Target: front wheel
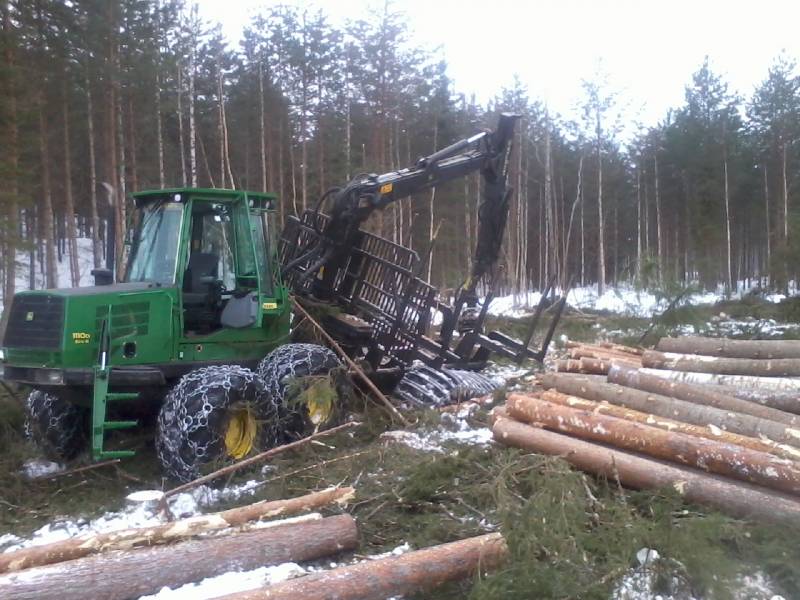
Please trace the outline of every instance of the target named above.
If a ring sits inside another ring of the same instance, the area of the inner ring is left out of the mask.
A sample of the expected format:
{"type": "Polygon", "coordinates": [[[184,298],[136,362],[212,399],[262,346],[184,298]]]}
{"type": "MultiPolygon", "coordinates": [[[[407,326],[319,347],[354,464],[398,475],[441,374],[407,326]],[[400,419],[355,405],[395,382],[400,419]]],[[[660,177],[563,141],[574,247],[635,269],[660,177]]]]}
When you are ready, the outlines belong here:
{"type": "Polygon", "coordinates": [[[26,417],[24,426],[26,437],[47,457],[54,460],[67,460],[73,458],[85,447],[87,439],[85,434],[86,410],[52,393],[41,390],[33,390],[27,398],[25,408],[26,417]]]}
{"type": "Polygon", "coordinates": [[[315,430],[324,429],[335,424],[340,414],[341,408],[339,399],[341,383],[337,377],[331,377],[332,371],[341,367],[341,363],[335,353],[326,347],[309,343],[294,343],[281,346],[269,353],[258,365],[258,372],[265,384],[268,393],[280,407],[283,416],[282,431],[285,440],[297,439],[315,430]]]}
{"type": "Polygon", "coordinates": [[[178,481],[187,482],[199,477],[204,469],[242,458],[252,452],[276,445],[278,438],[278,408],[268,394],[260,377],[250,370],[239,366],[225,365],[205,367],[186,374],[170,392],[165,399],[158,416],[156,447],[159,460],[166,475],[178,481]]]}

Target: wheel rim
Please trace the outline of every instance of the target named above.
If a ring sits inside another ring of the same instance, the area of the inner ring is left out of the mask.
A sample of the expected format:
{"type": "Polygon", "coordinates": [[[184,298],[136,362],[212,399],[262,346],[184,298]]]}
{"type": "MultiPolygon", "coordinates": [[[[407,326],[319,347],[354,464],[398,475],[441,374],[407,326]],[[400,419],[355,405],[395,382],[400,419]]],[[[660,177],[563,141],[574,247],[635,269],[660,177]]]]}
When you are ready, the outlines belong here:
{"type": "Polygon", "coordinates": [[[227,455],[235,459],[240,459],[249,453],[252,449],[256,438],[257,430],[257,423],[250,410],[246,407],[241,407],[232,411],[225,433],[224,439],[227,455]]]}

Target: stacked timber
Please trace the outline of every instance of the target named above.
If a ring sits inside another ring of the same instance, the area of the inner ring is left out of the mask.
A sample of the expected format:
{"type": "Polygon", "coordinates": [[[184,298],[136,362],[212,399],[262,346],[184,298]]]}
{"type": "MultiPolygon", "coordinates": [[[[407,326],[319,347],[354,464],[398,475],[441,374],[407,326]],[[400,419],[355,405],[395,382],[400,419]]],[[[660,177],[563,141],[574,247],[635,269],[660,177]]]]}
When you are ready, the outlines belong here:
{"type": "Polygon", "coordinates": [[[636,367],[641,367],[643,350],[618,344],[606,343],[592,344],[567,341],[568,358],[556,361],[556,371],[565,372],[601,375],[605,375],[613,365],[622,365],[636,367]]]}
{"type": "Polygon", "coordinates": [[[736,516],[796,525],[800,510],[800,342],[750,342],[696,338],[670,338],[660,341],[656,350],[640,351],[623,347],[572,345],[570,361],[599,360],[603,365],[558,365],[560,372],[542,375],[543,392],[509,395],[505,408],[497,412],[493,435],[499,442],[547,454],[559,455],[582,470],[618,480],[623,485],[635,488],[673,487],[690,502],[709,504],[736,516]],[[603,355],[598,349],[612,351],[603,355]]]}

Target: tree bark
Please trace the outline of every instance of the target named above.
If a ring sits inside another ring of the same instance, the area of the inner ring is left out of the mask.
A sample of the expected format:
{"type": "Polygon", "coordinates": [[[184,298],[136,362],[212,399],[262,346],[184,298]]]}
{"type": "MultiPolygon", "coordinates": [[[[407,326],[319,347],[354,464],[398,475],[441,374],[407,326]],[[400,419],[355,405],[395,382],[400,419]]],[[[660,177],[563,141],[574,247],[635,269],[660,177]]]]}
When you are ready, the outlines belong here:
{"type": "Polygon", "coordinates": [[[55,252],[55,235],[50,173],[50,162],[48,154],[47,129],[44,111],[44,99],[40,94],[38,106],[39,128],[39,146],[41,165],[41,221],[43,228],[42,235],[44,239],[45,267],[45,288],[58,288],[58,282],[55,252]]]}
{"type": "Polygon", "coordinates": [[[662,352],[689,354],[696,354],[721,357],[749,359],[800,359],[800,340],[735,340],[723,338],[714,338],[695,336],[683,336],[679,337],[662,337],[657,344],[656,349],[662,352]]]}
{"type": "Polygon", "coordinates": [[[586,440],[604,443],[615,447],[712,472],[721,475],[795,494],[800,493],[800,470],[797,463],[780,459],[770,454],[676,431],[666,431],[640,423],[576,408],[548,402],[540,399],[511,396],[507,402],[507,411],[514,418],[586,440]]]}
{"type": "Polygon", "coordinates": [[[732,386],[755,389],[766,391],[791,392],[800,393],[800,378],[780,377],[766,377],[743,375],[730,375],[696,372],[643,368],[642,372],[655,375],[663,378],[693,383],[732,386]]]}
{"type": "MultiPolygon", "coordinates": [[[[19,207],[18,203],[19,185],[18,179],[19,155],[19,130],[17,108],[17,94],[14,46],[10,41],[12,37],[12,26],[10,6],[4,3],[3,9],[3,31],[8,40],[4,52],[5,66],[7,70],[4,102],[7,104],[6,136],[7,142],[3,149],[7,156],[9,173],[6,179],[9,195],[6,208],[7,222],[6,235],[3,241],[4,256],[3,263],[4,272],[3,291],[3,299],[6,310],[10,307],[11,300],[16,290],[16,257],[19,223],[19,207]]],[[[4,333],[6,320],[10,311],[5,310],[0,321],[0,334],[4,333]]]]}
{"type": "Polygon", "coordinates": [[[796,427],[800,426],[800,416],[744,400],[689,383],[668,380],[620,365],[614,365],[608,372],[608,382],[619,384],[623,386],[688,401],[696,404],[700,404],[749,415],[796,427]]]}
{"type": "Polygon", "coordinates": [[[173,588],[235,570],[248,570],[289,561],[297,562],[316,559],[356,548],[358,544],[358,532],[354,519],[348,515],[339,515],[323,519],[276,526],[238,534],[184,542],[176,545],[110,553],[0,576],[0,597],[16,600],[85,600],[86,596],[108,600],[124,600],[155,593],[165,586],[173,588]]]}
{"type": "Polygon", "coordinates": [[[704,426],[687,423],[634,410],[604,402],[597,402],[561,393],[554,390],[547,390],[540,395],[543,399],[554,403],[608,415],[647,425],[668,431],[675,431],[699,437],[736,445],[796,461],[800,460],[800,450],[784,444],[779,444],[763,438],[749,437],[723,430],[713,425],[704,426]]]}
{"type": "Polygon", "coordinates": [[[67,83],[65,78],[62,91],[63,99],[64,167],[64,191],[66,232],[69,251],[69,262],[71,283],[72,287],[78,287],[80,283],[80,270],[78,258],[77,233],[75,223],[76,216],[72,191],[71,170],[71,153],[69,127],[69,111],[68,106],[67,83]]]}
{"type": "Polygon", "coordinates": [[[225,596],[219,600],[287,600],[379,600],[429,590],[448,582],[467,578],[478,572],[483,573],[501,566],[508,556],[508,549],[501,533],[492,533],[485,535],[431,547],[401,555],[374,560],[314,573],[257,590],[225,596]]]}
{"type": "Polygon", "coordinates": [[[182,541],[206,533],[242,526],[252,521],[284,517],[320,507],[333,503],[344,504],[354,496],[353,488],[329,488],[329,489],[286,500],[264,501],[216,513],[203,515],[155,526],[129,529],[105,533],[92,533],[44,545],[34,546],[0,554],[0,573],[15,571],[82,558],[89,555],[118,550],[129,550],[137,547],[158,545],[182,541]]]}
{"type": "Polygon", "coordinates": [[[749,359],[714,357],[661,352],[648,349],[642,356],[642,365],[648,368],[718,374],[759,376],[766,377],[795,377],[800,376],[800,359],[749,359]]]}
{"type": "Polygon", "coordinates": [[[711,424],[721,429],[752,437],[764,436],[773,441],[800,447],[800,431],[786,427],[782,424],[751,416],[728,412],[723,410],[627,388],[615,384],[598,382],[574,375],[547,373],[541,378],[545,388],[554,388],[561,392],[578,396],[597,401],[604,401],[636,410],[689,423],[705,426],[711,424]]]}
{"type": "Polygon", "coordinates": [[[800,503],[795,498],[772,491],[768,492],[748,484],[733,481],[624,452],[527,425],[509,419],[498,417],[493,426],[494,437],[500,443],[550,455],[560,456],[578,469],[617,481],[628,487],[639,489],[660,489],[669,488],[679,493],[686,501],[710,506],[739,518],[745,518],[777,524],[794,526],[800,519],[800,503]]]}

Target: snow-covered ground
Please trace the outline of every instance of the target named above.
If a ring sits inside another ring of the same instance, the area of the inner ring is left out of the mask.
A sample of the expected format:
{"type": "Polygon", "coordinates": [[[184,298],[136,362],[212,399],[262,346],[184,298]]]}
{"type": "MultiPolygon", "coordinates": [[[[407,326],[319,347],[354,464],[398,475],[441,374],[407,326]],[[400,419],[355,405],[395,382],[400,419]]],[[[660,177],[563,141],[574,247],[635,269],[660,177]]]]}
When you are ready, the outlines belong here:
{"type": "MultiPolygon", "coordinates": [[[[27,251],[17,251],[16,256],[17,269],[16,270],[15,285],[16,292],[31,289],[42,289],[45,284],[45,277],[41,270],[37,268],[35,272],[32,286],[29,268],[29,255],[27,251]]],[[[94,267],[93,248],[93,240],[88,238],[77,238],[79,276],[79,283],[81,287],[92,285],[94,281],[91,272],[94,267]]],[[[69,244],[66,249],[57,265],[57,273],[58,287],[71,287],[69,244]]],[[[0,297],[0,313],[2,312],[4,299],[0,297]]]]}
{"type": "MultiPolygon", "coordinates": [[[[608,287],[602,295],[598,294],[597,286],[576,287],[571,289],[567,296],[567,304],[576,309],[587,310],[606,311],[623,315],[648,318],[663,311],[668,307],[670,300],[650,291],[636,289],[628,284],[621,284],[616,287],[608,287]]],[[[488,312],[493,315],[517,318],[530,315],[541,300],[541,294],[538,290],[525,293],[498,297],[493,300],[488,312]]],[[[726,296],[725,291],[722,287],[713,292],[700,292],[687,295],[680,300],[679,305],[694,305],[713,304],[726,298],[737,299],[753,291],[741,283],[736,292],[726,296]]],[[[770,293],[763,296],[769,302],[779,302],[786,297],[782,294],[770,293]]]]}

